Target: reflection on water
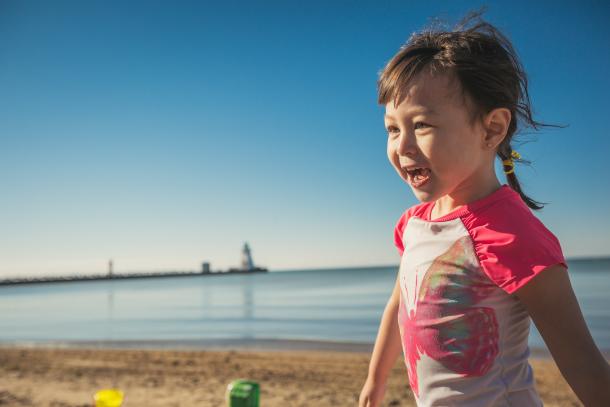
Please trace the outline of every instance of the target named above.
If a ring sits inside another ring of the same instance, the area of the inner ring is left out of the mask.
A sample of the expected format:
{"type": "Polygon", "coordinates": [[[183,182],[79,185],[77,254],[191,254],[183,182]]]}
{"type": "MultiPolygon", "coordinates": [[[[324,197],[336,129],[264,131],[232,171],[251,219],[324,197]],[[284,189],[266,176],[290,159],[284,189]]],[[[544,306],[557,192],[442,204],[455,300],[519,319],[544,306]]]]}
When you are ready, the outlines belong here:
{"type": "Polygon", "coordinates": [[[244,318],[247,322],[244,328],[244,338],[249,339],[255,338],[254,332],[252,329],[251,322],[253,318],[253,311],[254,299],[252,286],[252,282],[250,276],[246,276],[242,275],[240,277],[242,285],[243,299],[243,312],[244,318]]]}
{"type": "Polygon", "coordinates": [[[114,307],[114,291],[112,288],[112,281],[109,286],[107,300],[107,319],[106,323],[107,339],[114,339],[112,332],[114,307]]]}

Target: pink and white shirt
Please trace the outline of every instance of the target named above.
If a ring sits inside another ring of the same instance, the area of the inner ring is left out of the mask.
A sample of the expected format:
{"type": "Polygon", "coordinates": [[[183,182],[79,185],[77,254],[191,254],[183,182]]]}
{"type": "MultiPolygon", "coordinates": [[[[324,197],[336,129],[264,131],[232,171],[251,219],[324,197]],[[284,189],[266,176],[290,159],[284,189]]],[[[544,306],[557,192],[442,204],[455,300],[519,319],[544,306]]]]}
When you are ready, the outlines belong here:
{"type": "Polygon", "coordinates": [[[398,320],[405,361],[412,390],[419,406],[538,406],[543,405],[534,386],[532,370],[528,362],[529,351],[528,342],[530,319],[526,309],[512,294],[545,268],[555,264],[567,266],[558,240],[533,214],[517,193],[507,185],[503,185],[488,196],[456,209],[443,217],[431,220],[430,215],[435,202],[422,203],[409,208],[400,218],[395,228],[395,243],[402,257],[399,270],[400,298],[398,320]]]}

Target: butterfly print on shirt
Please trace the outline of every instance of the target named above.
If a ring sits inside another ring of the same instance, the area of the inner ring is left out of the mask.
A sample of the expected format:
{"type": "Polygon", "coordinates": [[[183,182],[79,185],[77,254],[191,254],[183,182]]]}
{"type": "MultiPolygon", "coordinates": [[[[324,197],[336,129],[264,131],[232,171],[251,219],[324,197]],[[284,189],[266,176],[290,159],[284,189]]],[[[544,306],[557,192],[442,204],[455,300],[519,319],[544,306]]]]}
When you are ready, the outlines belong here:
{"type": "Polygon", "coordinates": [[[415,276],[415,292],[418,293],[411,310],[407,312],[409,300],[405,304],[401,295],[398,316],[410,385],[415,395],[419,396],[417,364],[423,353],[435,360],[448,369],[463,376],[481,376],[490,369],[498,352],[498,325],[494,310],[487,307],[475,306],[479,301],[487,296],[494,288],[493,284],[481,271],[469,235],[459,239],[444,253],[436,258],[425,272],[421,286],[417,286],[419,277],[415,276]]]}

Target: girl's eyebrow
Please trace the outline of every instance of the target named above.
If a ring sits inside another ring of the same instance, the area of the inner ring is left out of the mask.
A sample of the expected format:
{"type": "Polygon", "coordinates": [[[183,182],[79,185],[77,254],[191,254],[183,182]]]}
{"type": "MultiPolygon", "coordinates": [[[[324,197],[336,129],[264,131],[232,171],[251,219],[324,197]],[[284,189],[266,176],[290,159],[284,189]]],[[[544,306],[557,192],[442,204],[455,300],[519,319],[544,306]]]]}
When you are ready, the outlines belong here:
{"type": "MultiPolygon", "coordinates": [[[[425,107],[421,106],[422,107],[417,107],[410,109],[407,113],[407,115],[416,114],[422,114],[437,115],[438,113],[433,108],[429,107],[425,107]]],[[[388,114],[384,115],[384,119],[389,120],[393,119],[393,116],[387,115],[388,114]]]]}

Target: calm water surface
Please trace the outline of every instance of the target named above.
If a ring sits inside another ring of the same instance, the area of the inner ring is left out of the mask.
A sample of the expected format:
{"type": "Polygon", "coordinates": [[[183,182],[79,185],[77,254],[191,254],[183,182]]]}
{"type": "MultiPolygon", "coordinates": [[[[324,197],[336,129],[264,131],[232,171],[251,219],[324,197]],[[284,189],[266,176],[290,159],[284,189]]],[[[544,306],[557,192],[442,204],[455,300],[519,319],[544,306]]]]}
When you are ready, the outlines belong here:
{"type": "MultiPolygon", "coordinates": [[[[246,275],[235,275],[57,283],[0,287],[0,343],[54,341],[168,340],[233,339],[293,339],[324,340],[369,343],[374,342],[382,313],[395,281],[397,267],[309,270],[246,275]]],[[[569,261],[571,281],[592,334],[600,348],[610,351],[610,261],[606,260],[569,261]]],[[[529,343],[535,348],[543,348],[544,344],[533,325],[529,343]]]]}

